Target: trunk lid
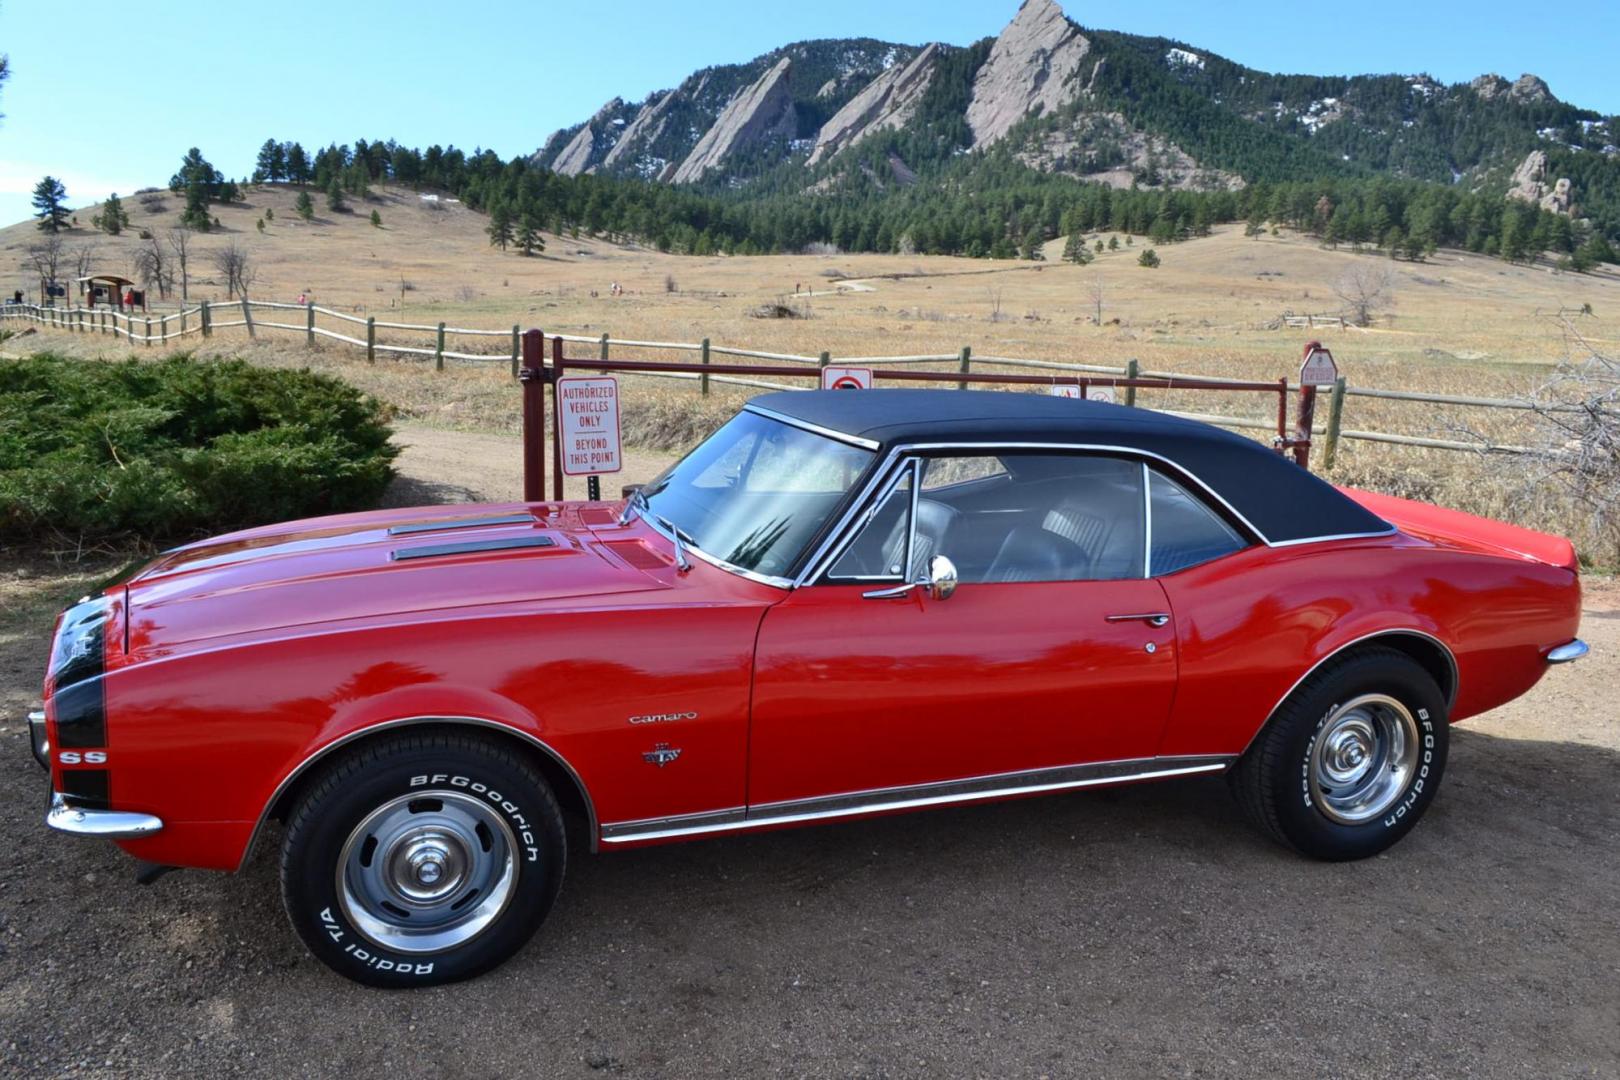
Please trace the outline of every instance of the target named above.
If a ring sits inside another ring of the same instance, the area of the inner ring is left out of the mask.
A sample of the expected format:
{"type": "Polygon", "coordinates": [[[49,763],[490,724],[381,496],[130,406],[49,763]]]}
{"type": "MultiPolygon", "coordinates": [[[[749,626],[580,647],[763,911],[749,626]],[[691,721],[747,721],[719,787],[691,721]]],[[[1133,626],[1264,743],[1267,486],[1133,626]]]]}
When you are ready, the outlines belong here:
{"type": "Polygon", "coordinates": [[[1579,563],[1573,543],[1566,538],[1420,502],[1341,486],[1343,493],[1404,532],[1445,546],[1497,556],[1524,559],[1579,572],[1579,563]]]}

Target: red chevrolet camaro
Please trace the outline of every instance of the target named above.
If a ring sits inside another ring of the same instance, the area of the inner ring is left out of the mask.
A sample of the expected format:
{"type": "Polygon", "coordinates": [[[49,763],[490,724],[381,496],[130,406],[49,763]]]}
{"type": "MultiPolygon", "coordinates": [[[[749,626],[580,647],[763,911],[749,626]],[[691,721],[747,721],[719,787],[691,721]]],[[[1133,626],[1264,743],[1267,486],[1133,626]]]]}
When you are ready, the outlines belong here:
{"type": "Polygon", "coordinates": [[[1435,797],[1446,764],[1448,726],[1525,694],[1550,665],[1580,657],[1578,564],[1569,541],[1432,507],[1333,487],[1255,442],[1204,425],[1141,410],[1024,394],[902,390],[764,395],[624,505],[550,503],[392,510],[266,526],[180,547],[62,614],[32,740],[52,779],[51,827],[114,839],[152,874],[161,867],[240,868],[270,819],[283,820],[282,890],[294,927],[317,956],[344,975],[378,985],[423,985],[476,975],[512,955],[536,930],[560,889],[568,843],[622,847],[1161,778],[1225,772],[1240,803],[1264,832],[1314,858],[1353,859],[1383,851],[1413,827],[1435,797]]]}

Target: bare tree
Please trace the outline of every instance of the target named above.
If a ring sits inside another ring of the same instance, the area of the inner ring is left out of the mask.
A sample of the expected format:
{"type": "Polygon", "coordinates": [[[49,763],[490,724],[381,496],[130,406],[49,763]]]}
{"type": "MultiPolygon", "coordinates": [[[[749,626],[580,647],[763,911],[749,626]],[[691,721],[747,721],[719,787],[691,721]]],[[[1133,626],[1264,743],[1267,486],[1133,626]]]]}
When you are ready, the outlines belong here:
{"type": "Polygon", "coordinates": [[[1354,325],[1362,327],[1369,326],[1375,313],[1380,309],[1393,303],[1394,297],[1395,276],[1387,267],[1369,263],[1350,268],[1333,284],[1333,292],[1341,301],[1354,325]]]}
{"type": "Polygon", "coordinates": [[[1002,321],[1004,317],[1002,311],[1002,299],[1003,289],[998,286],[986,288],[991,306],[990,322],[997,323],[1002,321]]]}
{"type": "Polygon", "coordinates": [[[190,230],[185,228],[177,228],[169,231],[164,238],[172,256],[172,263],[180,278],[181,299],[183,303],[189,301],[189,276],[188,269],[190,230]]]}
{"type": "Polygon", "coordinates": [[[1482,425],[1450,429],[1475,439],[1489,460],[1493,478],[1504,485],[1512,518],[1532,527],[1555,529],[1576,539],[1584,555],[1600,564],[1614,565],[1620,558],[1620,360],[1601,350],[1563,318],[1569,353],[1553,374],[1527,396],[1529,427],[1508,432],[1485,430],[1482,425]],[[1503,435],[1517,446],[1501,446],[1503,435]]]}
{"type": "Polygon", "coordinates": [[[1089,295],[1094,307],[1094,321],[1096,325],[1101,326],[1104,301],[1105,297],[1105,286],[1102,278],[1098,276],[1091,280],[1089,288],[1089,295]]]}
{"type": "Polygon", "coordinates": [[[209,255],[217,272],[226,279],[229,299],[239,295],[246,300],[250,288],[256,279],[257,268],[249,251],[234,241],[223,248],[217,249],[209,255]]]}
{"type": "Polygon", "coordinates": [[[174,280],[174,270],[168,249],[155,237],[150,237],[137,251],[134,257],[135,272],[146,288],[156,287],[160,298],[166,301],[174,280]]]}
{"type": "Polygon", "coordinates": [[[58,283],[58,276],[65,254],[65,243],[60,234],[52,232],[45,235],[26,249],[27,262],[37,273],[43,302],[47,285],[58,283]]]}
{"type": "Polygon", "coordinates": [[[80,282],[93,271],[98,251],[98,245],[93,241],[89,241],[76,246],[72,252],[74,267],[73,271],[75,282],[80,282]]]}

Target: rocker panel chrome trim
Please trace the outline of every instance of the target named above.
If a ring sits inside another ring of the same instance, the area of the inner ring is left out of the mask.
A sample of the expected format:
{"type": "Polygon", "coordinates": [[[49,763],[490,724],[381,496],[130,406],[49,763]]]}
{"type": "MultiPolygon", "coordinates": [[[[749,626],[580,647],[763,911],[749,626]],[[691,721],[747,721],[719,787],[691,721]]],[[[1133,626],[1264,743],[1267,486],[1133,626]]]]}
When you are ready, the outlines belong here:
{"type": "Polygon", "coordinates": [[[905,810],[1022,795],[1062,791],[1111,784],[1224,771],[1234,758],[1226,755],[1137,759],[1056,767],[966,779],[818,797],[676,817],[614,823],[602,826],[602,843],[611,844],[702,835],[853,816],[871,812],[905,810]]]}
{"type": "Polygon", "coordinates": [[[592,851],[597,850],[597,818],[589,790],[573,766],[543,740],[523,730],[502,722],[470,717],[446,716],[418,716],[387,721],[366,726],[337,738],[305,756],[277,785],[261,811],[237,867],[238,872],[247,865],[273,808],[288,789],[312,767],[339,749],[366,736],[403,727],[427,724],[461,725],[487,728],[520,738],[541,751],[568,774],[580,791],[584,802],[592,851]]]}

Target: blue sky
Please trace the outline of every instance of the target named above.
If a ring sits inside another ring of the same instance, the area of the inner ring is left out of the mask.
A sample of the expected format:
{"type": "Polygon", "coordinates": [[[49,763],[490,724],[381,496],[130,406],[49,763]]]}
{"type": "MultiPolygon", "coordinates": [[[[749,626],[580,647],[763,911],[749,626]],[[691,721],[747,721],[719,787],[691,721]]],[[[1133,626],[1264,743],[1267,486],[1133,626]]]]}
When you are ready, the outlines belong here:
{"type": "MultiPolygon", "coordinates": [[[[408,143],[491,147],[506,157],[535,148],[555,129],[584,119],[615,94],[634,101],[710,64],[743,61],[792,40],[863,35],[911,44],[937,40],[961,44],[997,33],[1015,12],[1018,0],[811,0],[776,5],[752,0],[596,0],[590,4],[488,0],[451,4],[278,0],[270,4],[186,3],[170,0],[83,6],[0,0],[0,51],[9,54],[14,72],[0,96],[0,224],[28,216],[28,190],[47,172],[65,179],[73,205],[167,180],[187,147],[197,144],[214,164],[233,177],[251,172],[257,147],[269,136],[312,144],[392,137],[408,143]]],[[[1236,4],[1172,0],[1069,0],[1066,12],[1082,25],[1173,37],[1260,69],[1328,74],[1425,71],[1448,83],[1493,70],[1511,79],[1528,70],[1542,76],[1560,98],[1608,113],[1620,113],[1620,81],[1612,73],[1620,29],[1620,3],[1608,0],[1527,14],[1523,5],[1489,0],[1411,0],[1309,5],[1293,0],[1257,0],[1236,4]]]]}

